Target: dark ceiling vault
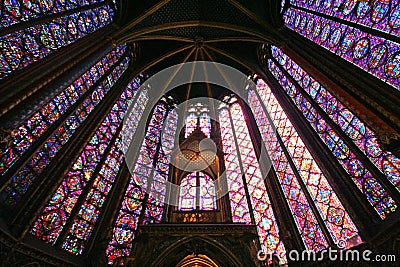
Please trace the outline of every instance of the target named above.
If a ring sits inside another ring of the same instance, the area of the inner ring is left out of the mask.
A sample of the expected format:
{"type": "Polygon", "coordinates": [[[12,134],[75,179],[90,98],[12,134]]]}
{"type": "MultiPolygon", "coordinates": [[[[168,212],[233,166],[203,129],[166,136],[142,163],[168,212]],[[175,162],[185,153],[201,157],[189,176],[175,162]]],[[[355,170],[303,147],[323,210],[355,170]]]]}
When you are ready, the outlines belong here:
{"type": "MultiPolygon", "coordinates": [[[[235,68],[246,74],[261,73],[262,71],[258,64],[257,51],[261,44],[268,43],[279,45],[282,41],[280,30],[283,26],[279,14],[280,2],[276,0],[269,1],[207,0],[168,0],[164,1],[121,1],[122,8],[117,23],[120,27],[113,36],[114,43],[119,44],[126,42],[134,44],[139,50],[135,68],[152,74],[176,64],[198,60],[219,62],[235,68]]],[[[185,95],[186,86],[174,90],[175,97],[185,95]]],[[[198,90],[191,90],[190,97],[203,96],[198,90]]],[[[217,97],[223,90],[219,88],[213,88],[213,97],[217,97]]]]}

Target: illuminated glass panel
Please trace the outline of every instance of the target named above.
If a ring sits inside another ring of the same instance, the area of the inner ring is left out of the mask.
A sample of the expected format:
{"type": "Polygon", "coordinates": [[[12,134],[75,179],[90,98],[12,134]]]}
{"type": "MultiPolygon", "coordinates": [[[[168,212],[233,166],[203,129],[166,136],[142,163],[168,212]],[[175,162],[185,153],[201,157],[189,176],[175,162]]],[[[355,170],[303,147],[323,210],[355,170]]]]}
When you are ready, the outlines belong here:
{"type": "Polygon", "coordinates": [[[216,198],[215,185],[213,180],[207,175],[201,172],[198,174],[199,176],[200,197],[199,195],[200,202],[199,205],[200,210],[214,210],[217,208],[216,203],[216,198]]]}
{"type": "MultiPolygon", "coordinates": [[[[396,188],[400,191],[400,159],[395,157],[392,153],[383,150],[377,140],[377,135],[351,111],[345,107],[342,103],[325,88],[312,77],[305,72],[302,68],[276,47],[272,47],[272,53],[284,69],[293,77],[309,96],[313,98],[315,101],[338,126],[352,139],[354,143],[375,165],[382,173],[386,175],[396,188]]],[[[308,101],[301,96],[299,91],[294,88],[290,81],[286,80],[283,74],[279,69],[275,67],[274,63],[270,62],[270,68],[274,71],[275,75],[280,81],[282,85],[286,85],[286,90],[291,87],[291,97],[302,112],[309,112],[312,114],[316,114],[315,110],[311,108],[303,111],[301,107],[308,101]]],[[[309,115],[305,117],[312,123],[315,122],[315,116],[309,115]]],[[[349,147],[343,146],[344,150],[348,151],[349,147]]]]}
{"type": "Polygon", "coordinates": [[[225,109],[220,111],[219,122],[220,124],[221,138],[223,146],[223,150],[225,155],[225,165],[227,182],[229,190],[229,195],[231,210],[232,218],[233,222],[246,223],[251,223],[250,211],[249,210],[249,205],[247,201],[245,188],[244,187],[242,176],[242,172],[240,168],[239,158],[237,152],[236,145],[234,140],[233,131],[230,120],[228,110],[225,109]]]}
{"type": "MultiPolygon", "coordinates": [[[[264,252],[274,254],[278,256],[282,265],[287,263],[285,247],[279,237],[279,231],[266,188],[264,181],[246,124],[245,118],[239,105],[236,103],[229,108],[230,112],[226,109],[222,109],[219,114],[221,130],[230,127],[237,141],[237,148],[238,158],[240,158],[251,204],[252,211],[260,240],[264,252]],[[231,116],[233,124],[223,119],[223,118],[231,116]]],[[[223,144],[225,154],[230,149],[223,144]]],[[[237,206],[236,202],[234,199],[232,202],[237,206]]],[[[227,170],[228,174],[232,170],[227,170]]]]}
{"type": "MultiPolygon", "coordinates": [[[[54,244],[67,221],[74,207],[86,185],[93,179],[93,175],[96,168],[110,143],[111,140],[116,133],[118,127],[121,123],[127,108],[127,103],[132,100],[133,92],[127,93],[127,91],[134,89],[130,85],[113,106],[110,112],[103,121],[84,148],[80,156],[78,157],[47,205],[45,207],[31,229],[32,234],[50,244],[54,244]]],[[[92,209],[93,218],[89,217],[82,217],[86,219],[86,223],[90,220],[96,220],[98,215],[95,211],[100,212],[96,207],[87,203],[92,209]]],[[[66,246],[65,248],[70,249],[75,253],[80,253],[80,249],[66,246]]],[[[78,215],[84,216],[82,212],[78,215]]],[[[85,234],[90,234],[90,229],[88,229],[89,232],[85,234]]],[[[110,162],[110,165],[114,164],[110,162]]],[[[85,238],[85,236],[80,237],[85,238]]]]}
{"type": "MultiPolygon", "coordinates": [[[[353,238],[357,238],[357,229],[323,174],[286,115],[267,85],[260,79],[257,85],[258,91],[262,100],[266,106],[272,121],[276,127],[277,134],[279,134],[285,148],[291,157],[294,165],[308,191],[332,237],[333,241],[337,244],[341,241],[353,238]]],[[[268,133],[268,128],[262,131],[265,141],[268,140],[267,137],[272,138],[268,133]]],[[[252,97],[253,105],[256,105],[258,100],[253,92],[249,95],[252,97]]],[[[258,110],[259,114],[264,110],[258,110]]],[[[260,115],[266,116],[265,113],[260,115]]],[[[269,124],[267,127],[271,127],[269,124]]]]}
{"type": "Polygon", "coordinates": [[[111,23],[114,12],[108,5],[87,10],[53,19],[52,21],[32,26],[0,37],[0,80],[17,70],[22,69],[35,62],[47,56],[60,48],[70,44],[83,37],[111,23]]]}
{"type": "Polygon", "coordinates": [[[292,8],[290,8],[284,15],[284,19],[287,26],[295,31],[343,58],[377,77],[400,90],[400,51],[399,44],[364,32],[358,29],[327,19],[292,8]]]}
{"type": "Polygon", "coordinates": [[[211,120],[209,114],[209,109],[206,107],[201,103],[196,103],[198,104],[191,105],[188,109],[188,114],[186,120],[186,128],[185,135],[186,139],[196,128],[197,124],[198,119],[200,123],[200,128],[204,134],[208,137],[210,137],[211,129],[211,120]]]}
{"type": "Polygon", "coordinates": [[[104,0],[88,0],[84,1],[68,0],[43,0],[39,1],[25,0],[3,0],[2,7],[2,12],[0,18],[1,20],[0,27],[7,27],[11,25],[38,18],[42,17],[47,15],[54,14],[84,6],[92,4],[104,2],[104,0]]]}
{"type": "MultiPolygon", "coordinates": [[[[115,142],[107,156],[105,161],[95,179],[86,198],[77,215],[73,219],[73,223],[69,229],[65,240],[62,247],[72,253],[77,254],[82,254],[85,246],[92,233],[94,227],[108,194],[113,186],[114,182],[123,161],[124,147],[122,141],[122,132],[121,132],[115,142]]],[[[131,135],[133,135],[140,119],[148,99],[147,90],[141,91],[137,100],[133,106],[133,108],[131,116],[133,116],[130,130],[132,131],[131,135]]],[[[135,82],[131,82],[128,86],[123,96],[119,102],[121,108],[118,112],[118,118],[120,119],[125,115],[124,111],[130,104],[136,93],[139,84],[135,82]]]]}
{"type": "Polygon", "coordinates": [[[258,126],[272,162],[282,188],[299,231],[300,235],[308,250],[319,251],[328,247],[329,245],[315,216],[311,211],[311,207],[306,198],[305,193],[301,187],[299,182],[296,177],[294,171],[291,167],[282,147],[279,142],[274,129],[269,122],[265,113],[254,91],[249,91],[249,104],[252,109],[258,126]]]}
{"type": "Polygon", "coordinates": [[[186,124],[185,137],[186,138],[196,129],[197,121],[197,117],[195,113],[191,113],[187,116],[186,120],[186,124]]]}
{"type": "Polygon", "coordinates": [[[333,241],[337,244],[341,241],[350,239],[358,235],[358,231],[347,212],[340,201],[309,151],[305,145],[287,116],[267,85],[261,79],[257,84],[258,92],[276,128],[277,133],[281,138],[296,167],[297,171],[300,175],[308,191],[332,237],[333,241]]]}
{"type": "Polygon", "coordinates": [[[216,203],[216,197],[214,181],[207,175],[201,172],[195,172],[191,173],[182,179],[180,186],[179,205],[179,209],[187,211],[199,209],[200,210],[214,210],[217,208],[216,203]]]}
{"type": "Polygon", "coordinates": [[[149,193],[149,197],[146,206],[145,214],[144,218],[143,223],[157,223],[161,222],[164,205],[165,196],[166,192],[166,182],[168,179],[168,175],[171,153],[174,147],[175,141],[175,136],[177,125],[178,116],[176,110],[170,110],[164,122],[164,126],[161,137],[160,146],[158,157],[154,174],[151,181],[151,189],[149,193]]]}
{"type": "Polygon", "coordinates": [[[180,186],[179,207],[180,210],[194,210],[196,209],[197,187],[197,173],[193,172],[195,173],[191,173],[184,178],[182,180],[180,186]]]}
{"type": "MultiPolygon", "coordinates": [[[[0,173],[5,172],[14,162],[20,158],[23,153],[27,151],[30,146],[53,124],[64,114],[68,112],[70,109],[83,94],[90,89],[90,87],[102,77],[105,72],[113,66],[126,50],[126,46],[124,45],[116,48],[99,61],[66,88],[52,100],[44,105],[40,110],[35,113],[23,124],[12,132],[13,143],[9,146],[3,149],[1,154],[0,173]]],[[[95,93],[94,97],[98,97],[95,93]]]]}
{"type": "Polygon", "coordinates": [[[129,58],[125,57],[119,65],[115,67],[109,76],[98,86],[91,93],[65,121],[45,143],[40,149],[36,151],[29,161],[27,165],[22,168],[16,175],[14,175],[11,181],[4,191],[2,192],[1,197],[6,204],[13,205],[25,194],[29,187],[34,181],[42,173],[45,168],[55,156],[58,151],[67,143],[69,139],[75,132],[78,127],[86,120],[89,115],[105,96],[118,79],[127,68],[129,64],[129,58]]]}
{"type": "Polygon", "coordinates": [[[314,1],[294,0],[290,0],[291,4],[321,13],[336,17],[348,21],[367,26],[368,27],[399,36],[400,34],[400,5],[398,0],[386,0],[364,1],[352,1],[342,0],[326,1],[318,0],[314,1]]]}
{"type": "MultiPolygon", "coordinates": [[[[295,103],[308,120],[324,142],[335,155],[341,164],[352,178],[359,189],[366,195],[368,200],[382,218],[386,217],[388,213],[393,212],[396,208],[395,202],[388,194],[382,186],[371,173],[357,157],[342,138],[331,127],[313,107],[299,91],[283,74],[272,61],[268,61],[269,67],[274,75],[282,85],[282,86],[294,100],[295,103]]],[[[326,95],[326,91],[318,95],[318,102],[324,101],[326,95]]],[[[325,105],[328,109],[333,108],[334,102],[326,101],[325,105]]],[[[352,128],[350,130],[354,136],[358,134],[352,128]]],[[[319,84],[314,84],[314,89],[318,89],[319,84]]],[[[357,119],[353,122],[357,123],[357,119]]]]}
{"type": "MultiPolygon", "coordinates": [[[[108,259],[108,263],[112,264],[116,258],[129,255],[131,251],[135,232],[139,222],[139,216],[143,207],[151,210],[146,211],[146,216],[150,221],[159,219],[160,210],[162,211],[163,207],[159,200],[158,196],[149,194],[147,202],[143,203],[145,199],[145,192],[150,193],[150,187],[152,182],[159,182],[164,179],[163,174],[168,172],[157,172],[153,166],[156,153],[157,147],[160,142],[161,134],[163,131],[163,139],[167,141],[163,148],[168,154],[173,145],[169,142],[175,138],[172,138],[174,116],[171,121],[169,126],[165,126],[166,130],[162,131],[164,119],[167,114],[167,109],[165,104],[160,101],[155,107],[144,139],[136,162],[133,170],[133,174],[127,189],[113,229],[113,237],[109,242],[106,252],[108,259]],[[152,176],[159,176],[154,178],[152,176]]],[[[154,192],[159,192],[163,193],[165,189],[161,186],[161,191],[154,190],[154,192]]],[[[159,165],[158,170],[162,169],[164,165],[159,165]]]]}

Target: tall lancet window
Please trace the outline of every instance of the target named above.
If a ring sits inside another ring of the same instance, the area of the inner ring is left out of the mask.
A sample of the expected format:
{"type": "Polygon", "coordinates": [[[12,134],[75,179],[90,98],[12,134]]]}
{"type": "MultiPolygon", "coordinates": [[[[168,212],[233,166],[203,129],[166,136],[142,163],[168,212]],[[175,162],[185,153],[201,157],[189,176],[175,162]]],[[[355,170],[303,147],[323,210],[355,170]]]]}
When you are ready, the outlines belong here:
{"type": "Polygon", "coordinates": [[[116,82],[127,69],[130,61],[128,48],[124,45],[117,47],[106,55],[65,88],[50,101],[46,103],[17,128],[12,131],[12,144],[1,151],[1,159],[0,168],[1,180],[6,186],[0,195],[1,201],[8,205],[15,205],[24,197],[30,188],[39,182],[47,167],[52,161],[60,150],[66,145],[77,130],[96,109],[98,105],[104,101],[116,82]]]}
{"type": "Polygon", "coordinates": [[[178,116],[176,110],[161,99],[155,106],[147,128],[147,132],[139,151],[138,156],[131,171],[132,175],[125,190],[124,196],[115,220],[112,232],[112,237],[108,244],[106,252],[109,264],[113,263],[116,258],[129,255],[131,251],[136,229],[140,224],[157,223],[161,222],[164,206],[164,200],[166,192],[166,184],[168,177],[170,156],[175,144],[175,138],[178,116]]]}
{"type": "Polygon", "coordinates": [[[241,223],[256,224],[261,245],[265,253],[270,253],[279,257],[281,265],[287,263],[285,247],[281,240],[278,226],[263,177],[249,133],[249,131],[246,125],[246,120],[241,108],[233,97],[230,105],[223,106],[219,111],[219,119],[223,149],[225,156],[225,164],[227,181],[231,206],[232,218],[233,222],[241,223]]]}
{"type": "Polygon", "coordinates": [[[273,169],[276,173],[284,196],[291,211],[299,233],[307,249],[317,251],[338,244],[342,246],[345,241],[348,247],[361,243],[357,228],[337,195],[332,188],[325,175],[319,167],[312,154],[307,148],[281,106],[264,81],[258,79],[257,90],[248,91],[248,99],[253,112],[263,140],[271,160],[273,169]]]}
{"type": "Polygon", "coordinates": [[[135,130],[145,107],[148,98],[146,89],[139,92],[140,80],[136,79],[130,82],[123,92],[115,102],[110,111],[104,118],[97,130],[96,130],[73,163],[58,187],[34,223],[30,231],[32,234],[50,244],[58,246],[74,254],[82,254],[95,228],[96,222],[102,215],[104,205],[107,200],[123,162],[124,147],[122,143],[122,127],[124,115],[131,103],[135,106],[132,112],[135,119],[130,124],[133,132],[135,130]]]}
{"type": "Polygon", "coordinates": [[[358,1],[326,1],[318,0],[314,1],[294,0],[290,0],[289,8],[284,14],[284,18],[286,26],[348,61],[370,73],[398,89],[400,89],[400,42],[399,38],[400,28],[400,5],[398,0],[358,1]]]}
{"type": "Polygon", "coordinates": [[[179,197],[179,210],[185,211],[200,210],[214,210],[217,208],[216,201],[216,196],[214,182],[209,176],[201,172],[194,172],[189,174],[183,178],[180,184],[179,197]]]}
{"type": "Polygon", "coordinates": [[[92,1],[62,1],[56,0],[52,1],[10,0],[3,0],[0,16],[0,80],[8,76],[14,72],[22,69],[41,59],[46,57],[55,51],[65,46],[69,45],[111,23],[115,12],[115,4],[111,5],[109,1],[98,0],[92,1]]]}
{"type": "Polygon", "coordinates": [[[384,151],[378,143],[376,134],[349,109],[326,88],[302,69],[299,65],[277,48],[272,46],[272,58],[267,61],[267,66],[290,98],[321,139],[343,167],[358,188],[363,193],[382,219],[383,219],[396,210],[397,205],[387,191],[387,186],[392,187],[400,191],[400,159],[396,158],[392,153],[384,151]],[[387,185],[382,184],[385,180],[392,183],[387,185]]]}
{"type": "Polygon", "coordinates": [[[187,117],[185,122],[186,124],[185,137],[187,137],[196,129],[198,121],[199,119],[200,127],[201,131],[208,137],[210,137],[211,129],[211,122],[209,114],[209,109],[202,103],[197,103],[195,104],[190,104],[190,105],[187,110],[187,117]]]}

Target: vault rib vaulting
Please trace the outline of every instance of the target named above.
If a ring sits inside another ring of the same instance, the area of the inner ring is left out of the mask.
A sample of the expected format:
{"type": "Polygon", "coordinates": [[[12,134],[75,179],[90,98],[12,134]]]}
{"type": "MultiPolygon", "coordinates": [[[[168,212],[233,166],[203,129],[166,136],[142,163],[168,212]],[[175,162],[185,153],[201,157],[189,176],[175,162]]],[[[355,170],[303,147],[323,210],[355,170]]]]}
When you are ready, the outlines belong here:
{"type": "Polygon", "coordinates": [[[136,1],[114,0],[3,0],[0,7],[0,150],[0,266],[299,266],[340,265],[355,266],[352,261],[331,260],[324,252],[334,249],[352,253],[370,250],[373,255],[399,255],[400,197],[400,2],[396,0],[359,1],[355,0],[192,0],[136,1]],[[293,252],[312,251],[320,260],[292,258],[293,252]],[[165,81],[159,82],[157,74],[166,69],[170,70],[165,81]]]}

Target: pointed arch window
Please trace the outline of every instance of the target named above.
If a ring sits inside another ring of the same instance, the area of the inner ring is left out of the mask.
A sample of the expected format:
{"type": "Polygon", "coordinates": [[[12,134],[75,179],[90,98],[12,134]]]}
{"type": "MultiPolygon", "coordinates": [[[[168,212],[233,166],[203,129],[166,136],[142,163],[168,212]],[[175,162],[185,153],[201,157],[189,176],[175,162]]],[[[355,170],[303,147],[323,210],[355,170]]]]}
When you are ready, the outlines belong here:
{"type": "Polygon", "coordinates": [[[399,2],[395,0],[373,1],[323,1],[319,0],[315,1],[290,0],[290,7],[283,15],[286,26],[337,55],[361,68],[396,88],[400,90],[400,46],[398,37],[400,29],[399,26],[399,15],[400,9],[399,2]]]}
{"type": "Polygon", "coordinates": [[[210,137],[211,129],[211,121],[209,113],[209,109],[202,103],[195,103],[197,104],[192,104],[188,107],[186,121],[185,120],[186,126],[185,135],[186,139],[196,128],[199,119],[200,128],[203,133],[208,137],[210,137]]]}
{"type": "Polygon", "coordinates": [[[194,172],[189,174],[183,178],[180,184],[179,201],[179,210],[185,211],[200,210],[214,210],[217,208],[216,201],[216,196],[214,182],[211,177],[207,175],[202,172],[194,172]]]}
{"type": "Polygon", "coordinates": [[[116,258],[129,255],[131,251],[137,226],[141,224],[156,223],[161,222],[164,206],[164,200],[166,192],[166,182],[168,178],[169,164],[171,153],[175,143],[175,138],[178,116],[176,110],[167,105],[164,101],[160,101],[155,107],[147,129],[146,135],[141,147],[135,164],[132,171],[132,176],[126,189],[122,203],[114,224],[112,232],[113,235],[108,244],[106,252],[109,264],[113,263],[116,258]]]}
{"type": "Polygon", "coordinates": [[[233,222],[248,223],[256,224],[261,246],[264,252],[273,254],[279,257],[281,264],[287,264],[286,254],[286,250],[280,236],[279,230],[275,216],[255,152],[246,124],[245,118],[241,108],[238,103],[234,103],[236,99],[231,99],[232,105],[223,107],[219,111],[219,119],[223,149],[225,156],[225,164],[227,181],[231,206],[232,218],[233,222]]]}
{"type": "Polygon", "coordinates": [[[30,232],[34,235],[50,244],[59,246],[74,254],[82,254],[85,247],[94,229],[95,223],[101,214],[103,206],[110,191],[123,161],[122,160],[123,149],[121,131],[123,118],[130,103],[135,100],[134,114],[139,119],[132,123],[138,123],[148,99],[146,90],[137,93],[140,79],[130,83],[112,107],[111,111],[106,116],[100,126],[91,137],[51,198],[33,225],[30,232]]]}

